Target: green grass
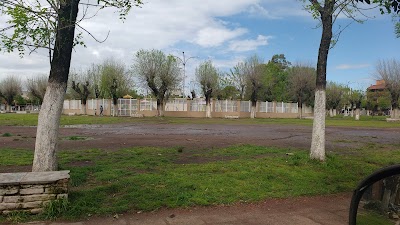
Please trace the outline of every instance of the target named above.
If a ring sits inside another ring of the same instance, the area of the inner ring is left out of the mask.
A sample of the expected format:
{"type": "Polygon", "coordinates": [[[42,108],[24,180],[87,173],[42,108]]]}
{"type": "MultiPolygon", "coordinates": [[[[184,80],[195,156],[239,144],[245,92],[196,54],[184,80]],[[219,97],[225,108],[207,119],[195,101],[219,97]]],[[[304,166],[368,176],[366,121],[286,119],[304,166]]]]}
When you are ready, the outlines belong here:
{"type": "MultiPolygon", "coordinates": [[[[68,208],[61,214],[64,219],[77,219],[85,217],[89,214],[94,215],[108,215],[134,210],[150,211],[165,207],[169,208],[229,204],[242,201],[251,202],[261,201],[268,198],[283,198],[301,196],[323,195],[351,191],[362,178],[379,168],[400,161],[400,148],[394,147],[390,150],[377,152],[377,145],[364,149],[355,149],[359,154],[328,155],[327,161],[323,163],[313,161],[308,159],[308,151],[295,149],[275,148],[247,145],[241,145],[218,149],[206,149],[195,154],[177,151],[181,148],[166,148],[144,147],[122,149],[110,152],[98,149],[59,151],[59,157],[60,169],[71,170],[71,185],[68,208]],[[184,158],[191,159],[196,158],[204,160],[199,163],[190,163],[180,164],[176,163],[184,158]],[[79,162],[90,162],[83,167],[79,162]],[[294,155],[286,155],[287,151],[294,155]]],[[[30,165],[33,155],[32,151],[13,149],[0,149],[0,166],[9,165],[30,165]]]]}
{"type": "Polygon", "coordinates": [[[7,132],[1,135],[3,137],[11,137],[12,135],[13,134],[7,132]]]}
{"type": "Polygon", "coordinates": [[[384,217],[384,216],[372,211],[365,211],[361,213],[358,213],[357,216],[357,225],[394,225],[395,223],[396,222],[392,221],[386,217],[384,217]]]}
{"type": "MultiPolygon", "coordinates": [[[[62,126],[69,125],[92,124],[104,124],[127,123],[137,123],[160,124],[246,124],[250,125],[261,124],[278,124],[283,125],[287,124],[294,125],[301,125],[312,126],[312,120],[308,119],[263,119],[259,118],[253,119],[246,118],[231,120],[233,119],[228,119],[214,118],[210,119],[204,118],[182,118],[164,117],[160,118],[154,117],[139,118],[121,117],[106,117],[84,116],[70,116],[62,115],[60,123],[62,126]]],[[[400,123],[390,122],[386,122],[386,117],[381,117],[377,116],[373,117],[361,116],[360,121],[355,121],[354,118],[337,116],[338,117],[331,118],[327,117],[326,122],[326,126],[359,127],[393,128],[400,128],[400,123]]],[[[38,114],[0,114],[0,125],[13,126],[36,126],[38,114]]]]}

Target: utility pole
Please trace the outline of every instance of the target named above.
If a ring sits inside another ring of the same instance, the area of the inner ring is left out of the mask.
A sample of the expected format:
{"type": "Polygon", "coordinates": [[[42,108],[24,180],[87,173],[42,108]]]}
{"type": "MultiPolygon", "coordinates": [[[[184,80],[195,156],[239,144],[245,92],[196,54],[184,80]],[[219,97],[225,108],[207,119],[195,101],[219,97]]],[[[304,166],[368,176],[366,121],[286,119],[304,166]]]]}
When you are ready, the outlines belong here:
{"type": "Polygon", "coordinates": [[[185,53],[183,50],[182,55],[183,53],[183,58],[177,57],[179,56],[173,56],[176,58],[180,60],[183,65],[183,73],[182,90],[182,95],[185,99],[186,96],[185,95],[185,86],[186,70],[186,65],[189,60],[194,58],[198,58],[196,57],[191,57],[187,58],[185,57],[185,53]]]}

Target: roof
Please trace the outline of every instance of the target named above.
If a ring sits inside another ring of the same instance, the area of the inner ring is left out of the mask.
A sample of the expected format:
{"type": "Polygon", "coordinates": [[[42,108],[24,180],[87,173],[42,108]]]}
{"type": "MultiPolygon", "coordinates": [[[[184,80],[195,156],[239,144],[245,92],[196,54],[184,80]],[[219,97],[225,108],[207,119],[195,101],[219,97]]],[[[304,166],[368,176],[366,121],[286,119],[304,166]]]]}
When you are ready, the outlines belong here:
{"type": "Polygon", "coordinates": [[[368,90],[383,90],[387,87],[386,86],[385,84],[379,84],[377,85],[370,85],[372,86],[368,87],[368,90]]]}

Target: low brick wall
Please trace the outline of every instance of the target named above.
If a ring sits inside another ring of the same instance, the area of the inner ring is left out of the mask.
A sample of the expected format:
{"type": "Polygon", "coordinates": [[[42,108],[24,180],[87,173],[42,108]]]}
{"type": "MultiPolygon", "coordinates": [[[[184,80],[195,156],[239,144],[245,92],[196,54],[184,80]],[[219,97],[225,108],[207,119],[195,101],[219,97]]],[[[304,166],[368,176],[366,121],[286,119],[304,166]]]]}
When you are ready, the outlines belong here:
{"type": "Polygon", "coordinates": [[[50,172],[36,172],[14,173],[0,173],[0,214],[7,214],[13,211],[26,211],[35,214],[40,213],[45,205],[52,200],[64,198],[68,198],[68,184],[70,176],[68,171],[52,171],[50,172]]]}

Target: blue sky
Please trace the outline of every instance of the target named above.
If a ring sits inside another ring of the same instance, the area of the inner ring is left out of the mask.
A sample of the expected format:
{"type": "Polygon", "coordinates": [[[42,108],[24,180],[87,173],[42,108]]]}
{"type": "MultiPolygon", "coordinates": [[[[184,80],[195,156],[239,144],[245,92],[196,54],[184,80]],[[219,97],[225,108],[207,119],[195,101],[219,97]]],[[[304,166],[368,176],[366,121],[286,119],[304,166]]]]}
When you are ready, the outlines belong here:
{"type": "MultiPolygon", "coordinates": [[[[302,62],[316,64],[319,44],[321,33],[321,28],[316,28],[319,22],[313,19],[309,13],[303,10],[301,1],[291,0],[190,0],[148,0],[142,8],[133,10],[124,23],[118,20],[117,15],[113,11],[107,10],[101,11],[96,18],[84,21],[80,24],[100,39],[110,31],[110,35],[107,41],[101,44],[94,41],[86,34],[85,39],[88,48],[77,47],[73,54],[72,67],[78,69],[84,69],[92,63],[98,63],[107,58],[113,58],[124,62],[128,67],[132,64],[134,53],[140,49],[160,49],[169,54],[180,56],[184,50],[187,57],[194,56],[198,57],[187,62],[187,70],[186,87],[194,78],[194,69],[202,61],[211,59],[218,68],[226,71],[240,61],[252,55],[256,54],[267,61],[275,54],[284,54],[290,62],[302,62]]],[[[381,16],[377,10],[368,11],[368,14],[377,18],[367,20],[363,24],[353,23],[342,33],[338,43],[329,53],[327,79],[349,85],[354,88],[365,88],[374,83],[374,66],[379,59],[386,59],[398,57],[397,47],[400,42],[395,36],[393,23],[390,16],[381,16]]],[[[49,68],[49,61],[44,50],[21,59],[16,54],[0,53],[0,80],[10,74],[20,75],[23,80],[41,73],[48,74],[49,68]]],[[[336,22],[345,27],[351,20],[341,17],[336,22]]],[[[0,19],[0,28],[6,19],[3,15],[0,19]]]]}

